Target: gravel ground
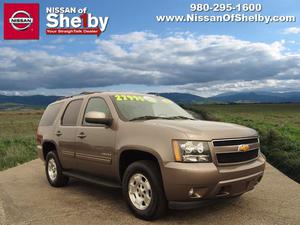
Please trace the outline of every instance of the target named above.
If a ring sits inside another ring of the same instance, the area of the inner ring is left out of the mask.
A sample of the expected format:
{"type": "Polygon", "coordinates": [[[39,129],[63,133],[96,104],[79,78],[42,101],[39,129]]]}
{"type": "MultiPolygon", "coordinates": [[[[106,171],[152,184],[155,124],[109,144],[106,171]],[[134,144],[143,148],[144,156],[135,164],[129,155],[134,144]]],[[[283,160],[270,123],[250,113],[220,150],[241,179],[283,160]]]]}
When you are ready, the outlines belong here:
{"type": "MultiPolygon", "coordinates": [[[[68,186],[63,188],[53,188],[49,186],[45,177],[43,163],[39,160],[36,160],[2,172],[0,172],[0,225],[52,225],[103,224],[145,224],[149,223],[135,218],[128,210],[122,198],[120,190],[114,190],[78,181],[72,180],[68,186]]],[[[275,224],[300,224],[300,185],[290,179],[271,166],[267,165],[265,175],[261,183],[252,191],[239,198],[212,202],[210,204],[198,209],[185,211],[180,211],[170,210],[165,217],[155,221],[155,224],[221,224],[225,225],[240,224],[238,225],[275,224]]]]}

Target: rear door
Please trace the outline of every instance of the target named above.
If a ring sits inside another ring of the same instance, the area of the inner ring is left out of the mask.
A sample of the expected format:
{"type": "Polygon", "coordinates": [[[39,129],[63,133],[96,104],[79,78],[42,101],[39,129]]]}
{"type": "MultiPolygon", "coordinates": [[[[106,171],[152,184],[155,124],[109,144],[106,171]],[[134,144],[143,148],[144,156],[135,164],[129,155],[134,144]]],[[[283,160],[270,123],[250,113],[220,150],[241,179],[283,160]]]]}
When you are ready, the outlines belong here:
{"type": "Polygon", "coordinates": [[[88,99],[88,100],[84,111],[82,115],[81,122],[81,126],[78,127],[76,136],[78,144],[77,153],[76,151],[77,166],[81,171],[89,173],[95,175],[107,176],[111,176],[113,172],[113,156],[115,145],[115,138],[116,132],[109,126],[102,124],[90,124],[84,121],[85,114],[92,111],[101,112],[105,113],[107,116],[111,116],[110,110],[106,102],[103,98],[99,97],[92,97],[88,99]]]}
{"type": "Polygon", "coordinates": [[[81,110],[83,99],[77,99],[70,102],[69,102],[55,131],[55,135],[56,135],[58,139],[58,143],[61,156],[60,160],[61,160],[62,164],[65,169],[69,169],[74,168],[76,167],[75,156],[76,149],[77,147],[76,138],[77,128],[78,130],[79,115],[81,110]]]}

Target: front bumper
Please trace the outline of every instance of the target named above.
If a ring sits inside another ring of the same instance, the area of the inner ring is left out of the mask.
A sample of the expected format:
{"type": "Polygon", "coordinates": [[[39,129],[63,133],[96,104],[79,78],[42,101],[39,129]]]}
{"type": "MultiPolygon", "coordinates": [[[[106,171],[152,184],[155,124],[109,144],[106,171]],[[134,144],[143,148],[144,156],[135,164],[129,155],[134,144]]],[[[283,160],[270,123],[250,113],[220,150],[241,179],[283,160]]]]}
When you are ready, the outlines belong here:
{"type": "Polygon", "coordinates": [[[260,155],[255,161],[242,164],[227,166],[221,166],[217,167],[214,163],[186,163],[170,162],[165,165],[163,175],[165,193],[169,202],[180,202],[184,205],[189,202],[195,203],[200,200],[229,197],[239,195],[244,193],[253,189],[256,184],[260,181],[263,175],[265,166],[265,158],[260,155]]]}

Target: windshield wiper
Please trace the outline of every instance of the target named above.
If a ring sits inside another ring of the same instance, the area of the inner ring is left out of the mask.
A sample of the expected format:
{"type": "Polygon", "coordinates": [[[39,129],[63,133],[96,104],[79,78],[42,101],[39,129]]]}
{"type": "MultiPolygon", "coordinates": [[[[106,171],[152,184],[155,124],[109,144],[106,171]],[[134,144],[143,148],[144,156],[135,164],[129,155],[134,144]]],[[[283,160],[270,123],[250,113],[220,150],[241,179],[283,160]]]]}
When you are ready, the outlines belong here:
{"type": "Polygon", "coordinates": [[[170,119],[170,120],[174,119],[174,120],[178,119],[191,120],[196,120],[193,118],[182,116],[173,116],[171,117],[167,117],[164,119],[170,119]]]}
{"type": "Polygon", "coordinates": [[[155,116],[152,116],[146,115],[148,116],[142,116],[130,119],[129,121],[145,120],[159,119],[174,120],[178,119],[191,120],[196,120],[194,119],[189,117],[181,116],[164,117],[155,116]]]}
{"type": "Polygon", "coordinates": [[[144,120],[160,119],[167,119],[165,117],[153,116],[142,116],[134,118],[133,118],[128,121],[144,120]]]}

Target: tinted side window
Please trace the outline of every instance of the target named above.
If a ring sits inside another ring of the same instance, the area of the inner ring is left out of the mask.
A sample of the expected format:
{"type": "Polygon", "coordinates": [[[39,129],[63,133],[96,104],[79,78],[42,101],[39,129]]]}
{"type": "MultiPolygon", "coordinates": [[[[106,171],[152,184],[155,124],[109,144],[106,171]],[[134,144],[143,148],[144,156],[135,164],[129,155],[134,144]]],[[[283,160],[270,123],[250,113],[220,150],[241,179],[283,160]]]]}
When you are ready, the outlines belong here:
{"type": "Polygon", "coordinates": [[[82,103],[83,100],[81,99],[79,100],[75,100],[69,103],[69,104],[66,109],[62,119],[62,125],[65,126],[76,126],[77,121],[80,110],[82,103]]]}
{"type": "Polygon", "coordinates": [[[49,126],[53,125],[54,122],[56,118],[59,111],[60,110],[63,103],[55,103],[57,104],[53,104],[47,107],[42,117],[40,122],[40,126],[49,126]]]}
{"type": "MultiPolygon", "coordinates": [[[[85,111],[85,115],[89,112],[94,111],[98,112],[102,112],[109,116],[110,116],[110,111],[104,99],[100,98],[91,98],[88,103],[85,111]]],[[[86,123],[83,119],[83,124],[86,125],[90,123],[86,123]]]]}

